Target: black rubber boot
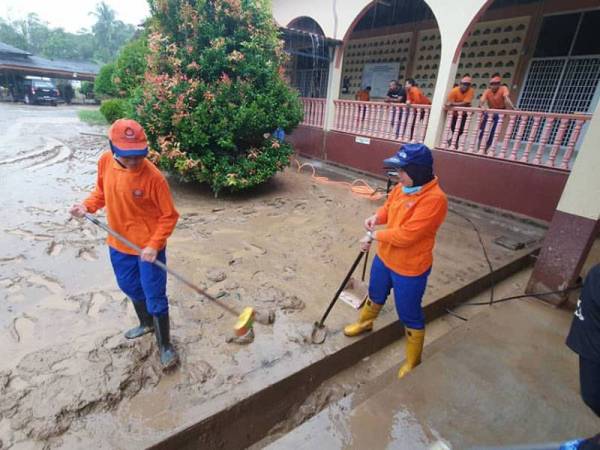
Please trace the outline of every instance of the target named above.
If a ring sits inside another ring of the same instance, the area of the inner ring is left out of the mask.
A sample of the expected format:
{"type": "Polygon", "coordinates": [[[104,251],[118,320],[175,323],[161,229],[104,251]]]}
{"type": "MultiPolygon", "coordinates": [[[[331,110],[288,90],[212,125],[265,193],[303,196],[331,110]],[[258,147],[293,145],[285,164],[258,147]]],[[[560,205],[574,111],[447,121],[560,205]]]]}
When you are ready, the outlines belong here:
{"type": "Polygon", "coordinates": [[[152,317],[148,312],[144,301],[132,301],[135,310],[140,323],[140,325],[125,332],[125,337],[128,339],[133,339],[138,338],[148,333],[150,333],[154,330],[154,326],[153,322],[152,317]]]}
{"type": "Polygon", "coordinates": [[[178,356],[170,341],[170,332],[169,317],[168,312],[162,315],[153,317],[155,332],[160,354],[160,361],[163,369],[167,369],[176,365],[178,361],[178,356]]]}

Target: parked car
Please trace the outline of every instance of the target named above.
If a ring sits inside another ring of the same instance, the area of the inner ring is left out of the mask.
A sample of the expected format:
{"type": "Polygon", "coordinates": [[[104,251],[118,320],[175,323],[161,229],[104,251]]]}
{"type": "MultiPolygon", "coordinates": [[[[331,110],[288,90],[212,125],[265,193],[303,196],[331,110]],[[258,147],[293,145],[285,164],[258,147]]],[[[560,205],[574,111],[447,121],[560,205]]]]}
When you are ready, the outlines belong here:
{"type": "Polygon", "coordinates": [[[56,107],[60,99],[60,92],[56,86],[50,81],[25,79],[23,82],[21,99],[24,103],[29,104],[48,103],[56,107]]]}

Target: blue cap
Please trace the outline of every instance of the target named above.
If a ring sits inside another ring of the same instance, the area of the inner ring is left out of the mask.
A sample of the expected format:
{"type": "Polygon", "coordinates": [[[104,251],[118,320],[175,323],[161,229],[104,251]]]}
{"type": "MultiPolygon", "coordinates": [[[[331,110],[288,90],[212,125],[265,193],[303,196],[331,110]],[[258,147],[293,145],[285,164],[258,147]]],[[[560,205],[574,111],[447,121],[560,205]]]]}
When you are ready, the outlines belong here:
{"type": "Polygon", "coordinates": [[[384,168],[401,168],[409,165],[429,166],[429,167],[433,166],[433,159],[431,151],[426,145],[418,143],[411,144],[404,144],[397,153],[393,156],[384,160],[384,168]]]}

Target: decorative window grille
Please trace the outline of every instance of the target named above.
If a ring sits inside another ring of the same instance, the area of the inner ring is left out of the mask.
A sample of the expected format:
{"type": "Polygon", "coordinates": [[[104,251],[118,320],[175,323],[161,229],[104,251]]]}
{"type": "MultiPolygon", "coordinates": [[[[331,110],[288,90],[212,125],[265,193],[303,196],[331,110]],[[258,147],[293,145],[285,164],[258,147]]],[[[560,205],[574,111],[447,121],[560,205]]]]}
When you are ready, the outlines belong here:
{"type": "MultiPolygon", "coordinates": [[[[562,44],[566,50],[562,54],[550,57],[534,57],[531,61],[523,88],[518,101],[518,107],[523,110],[565,114],[576,113],[589,113],[600,81],[600,54],[586,55],[580,55],[581,42],[578,38],[588,34],[593,21],[597,21],[599,11],[567,14],[563,16],[550,16],[544,19],[553,27],[560,23],[563,18],[566,24],[564,28],[572,28],[571,32],[565,33],[569,38],[570,42],[562,44]]],[[[548,36],[543,29],[537,44],[536,53],[544,55],[548,53],[548,44],[540,41],[548,36]]],[[[546,120],[542,120],[533,141],[538,143],[546,120]]],[[[567,130],[562,141],[563,146],[567,143],[571,135],[573,123],[567,130]]],[[[550,137],[550,142],[554,139],[558,130],[559,122],[555,121],[550,137]]],[[[526,130],[527,134],[533,125],[533,119],[528,119],[526,130]]]]}

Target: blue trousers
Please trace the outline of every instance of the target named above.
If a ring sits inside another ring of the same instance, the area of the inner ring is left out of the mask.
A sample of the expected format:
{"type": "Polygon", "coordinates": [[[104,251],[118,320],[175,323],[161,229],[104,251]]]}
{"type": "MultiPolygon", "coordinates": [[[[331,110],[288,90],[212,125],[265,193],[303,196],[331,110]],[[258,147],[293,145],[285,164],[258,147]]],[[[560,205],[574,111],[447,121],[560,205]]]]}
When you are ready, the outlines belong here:
{"type": "MultiPolygon", "coordinates": [[[[495,113],[492,117],[492,123],[488,138],[487,140],[485,149],[487,150],[491,145],[493,140],[494,134],[498,124],[499,119],[499,115],[495,113]]],[[[485,129],[488,119],[488,113],[484,113],[482,117],[482,121],[480,126],[479,143],[483,137],[485,129]]]]}
{"type": "Polygon", "coordinates": [[[425,325],[425,320],[421,306],[422,299],[426,288],[427,282],[431,269],[418,276],[404,276],[397,273],[386,267],[379,257],[375,256],[371,267],[369,289],[369,297],[376,304],[383,305],[393,287],[396,309],[399,317],[406,327],[414,329],[424,329],[425,325]]]}
{"type": "MultiPolygon", "coordinates": [[[[109,247],[111,261],[119,288],[134,302],[145,302],[148,312],[154,316],[159,316],[168,312],[168,300],[166,294],[166,288],[167,276],[165,271],[153,264],[141,260],[139,256],[122,253],[111,247],[109,247]]],[[[157,255],[157,259],[166,264],[166,249],[162,249],[157,255]]]]}

